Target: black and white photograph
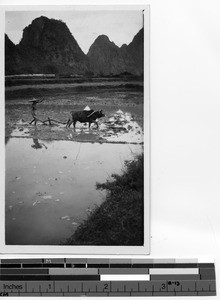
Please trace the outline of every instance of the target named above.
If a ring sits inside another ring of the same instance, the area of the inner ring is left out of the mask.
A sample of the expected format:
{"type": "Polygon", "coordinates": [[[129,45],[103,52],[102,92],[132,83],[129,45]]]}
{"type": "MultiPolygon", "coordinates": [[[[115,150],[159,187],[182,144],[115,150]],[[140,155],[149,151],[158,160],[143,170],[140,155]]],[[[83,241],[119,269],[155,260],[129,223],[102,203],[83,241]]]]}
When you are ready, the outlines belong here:
{"type": "Polygon", "coordinates": [[[4,242],[6,247],[21,246],[56,246],[60,249],[72,249],[79,246],[104,247],[110,251],[114,248],[132,246],[142,249],[149,249],[149,70],[149,8],[143,9],[137,6],[129,9],[121,6],[77,9],[73,6],[69,8],[51,9],[13,8],[5,10],[4,49],[4,69],[5,101],[4,105],[5,125],[5,190],[4,213],[4,242]]]}

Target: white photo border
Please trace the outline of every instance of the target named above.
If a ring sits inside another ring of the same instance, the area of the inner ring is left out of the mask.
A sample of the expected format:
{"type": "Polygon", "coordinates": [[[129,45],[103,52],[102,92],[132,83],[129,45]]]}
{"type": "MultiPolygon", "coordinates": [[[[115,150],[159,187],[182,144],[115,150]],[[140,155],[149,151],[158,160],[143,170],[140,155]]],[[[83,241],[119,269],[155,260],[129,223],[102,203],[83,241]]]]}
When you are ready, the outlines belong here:
{"type": "Polygon", "coordinates": [[[0,205],[0,254],[47,254],[56,255],[60,254],[75,255],[143,255],[150,254],[150,170],[150,47],[149,43],[150,37],[150,5],[61,5],[21,5],[17,6],[11,5],[9,6],[0,6],[0,39],[1,43],[0,52],[0,64],[1,68],[0,72],[1,84],[1,89],[0,93],[2,101],[0,105],[1,119],[0,133],[1,135],[1,155],[0,159],[2,174],[0,185],[1,196],[0,205]],[[69,10],[139,10],[143,11],[144,21],[144,245],[142,246],[68,246],[61,245],[59,246],[23,245],[6,245],[5,242],[5,137],[5,87],[4,72],[5,68],[4,55],[5,13],[8,11],[23,11],[25,10],[29,11],[42,10],[52,10],[69,10]]]}

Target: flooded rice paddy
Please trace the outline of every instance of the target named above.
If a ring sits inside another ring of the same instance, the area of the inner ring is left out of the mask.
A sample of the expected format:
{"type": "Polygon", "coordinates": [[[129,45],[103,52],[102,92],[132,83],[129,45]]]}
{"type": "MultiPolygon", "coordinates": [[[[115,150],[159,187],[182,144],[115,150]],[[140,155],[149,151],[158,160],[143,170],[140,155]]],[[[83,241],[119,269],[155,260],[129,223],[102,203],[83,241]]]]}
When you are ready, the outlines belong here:
{"type": "MultiPolygon", "coordinates": [[[[77,122],[75,129],[73,131],[73,126],[67,129],[65,124],[54,123],[50,126],[46,126],[38,123],[38,128],[41,132],[44,131],[46,137],[48,136],[50,137],[55,135],[56,138],[70,140],[81,141],[79,140],[88,141],[92,141],[113,142],[136,144],[143,143],[143,131],[140,125],[135,121],[130,113],[121,111],[120,109],[115,112],[108,115],[98,120],[99,125],[97,128],[97,124],[92,123],[91,128],[88,127],[88,123],[83,123],[77,122]]],[[[38,135],[38,130],[32,125],[22,119],[21,119],[14,124],[14,128],[10,135],[12,137],[33,137],[38,135]]]]}
{"type": "MultiPolygon", "coordinates": [[[[44,141],[37,138],[25,138],[11,137],[6,145],[6,193],[5,200],[6,244],[11,245],[58,245],[72,234],[79,225],[91,212],[95,205],[99,205],[105,200],[105,191],[96,190],[96,182],[102,183],[111,178],[111,174],[116,173],[122,173],[125,160],[133,159],[135,155],[142,153],[143,145],[139,144],[93,143],[71,141],[44,141]]],[[[19,128],[17,131],[19,135],[19,128]]]]}

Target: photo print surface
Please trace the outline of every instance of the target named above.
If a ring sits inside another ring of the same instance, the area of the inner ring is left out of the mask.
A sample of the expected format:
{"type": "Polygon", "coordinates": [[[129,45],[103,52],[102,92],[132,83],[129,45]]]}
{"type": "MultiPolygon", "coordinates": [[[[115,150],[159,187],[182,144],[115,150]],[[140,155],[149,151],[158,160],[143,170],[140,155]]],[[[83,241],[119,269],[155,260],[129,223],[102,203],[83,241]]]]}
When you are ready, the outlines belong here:
{"type": "Polygon", "coordinates": [[[148,54],[149,34],[149,14],[141,8],[127,9],[114,7],[95,9],[91,7],[82,10],[73,8],[68,10],[38,9],[5,9],[5,54],[5,77],[5,194],[3,231],[4,235],[3,248],[10,252],[38,250],[44,252],[49,246],[50,252],[76,249],[81,252],[92,247],[98,251],[105,249],[110,253],[117,249],[124,253],[133,247],[145,253],[149,246],[149,192],[148,188],[149,168],[147,163],[149,159],[148,107],[149,101],[147,75],[149,71],[148,54]]]}

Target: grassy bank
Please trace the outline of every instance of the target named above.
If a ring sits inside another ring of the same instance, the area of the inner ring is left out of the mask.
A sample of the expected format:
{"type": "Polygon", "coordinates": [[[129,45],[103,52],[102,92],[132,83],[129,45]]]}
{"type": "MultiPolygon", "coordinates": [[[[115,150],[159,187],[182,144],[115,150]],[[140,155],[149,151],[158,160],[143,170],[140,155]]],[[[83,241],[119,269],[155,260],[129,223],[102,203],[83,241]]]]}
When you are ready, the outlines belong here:
{"type": "Polygon", "coordinates": [[[90,216],[79,226],[75,232],[64,244],[71,245],[143,245],[144,226],[143,211],[144,206],[143,195],[143,154],[132,161],[127,161],[122,175],[112,174],[112,180],[107,180],[104,184],[97,183],[97,189],[105,189],[107,192],[106,200],[90,214],[90,216]]]}
{"type": "Polygon", "coordinates": [[[7,87],[25,85],[32,85],[37,84],[35,85],[44,84],[69,84],[73,83],[104,82],[102,83],[109,82],[114,82],[121,81],[128,82],[132,80],[133,81],[143,81],[143,78],[139,76],[117,76],[95,77],[62,77],[58,78],[54,77],[34,76],[29,75],[31,76],[10,76],[5,78],[5,86],[7,87]]]}
{"type": "Polygon", "coordinates": [[[132,91],[143,92],[143,87],[142,83],[130,82],[131,83],[121,82],[108,82],[104,84],[99,82],[100,83],[93,83],[71,84],[52,84],[32,85],[18,86],[6,87],[5,92],[5,100],[21,99],[20,98],[24,99],[40,98],[50,96],[71,96],[72,94],[76,94],[101,92],[106,91],[111,92],[120,91],[118,92],[132,91]]]}

